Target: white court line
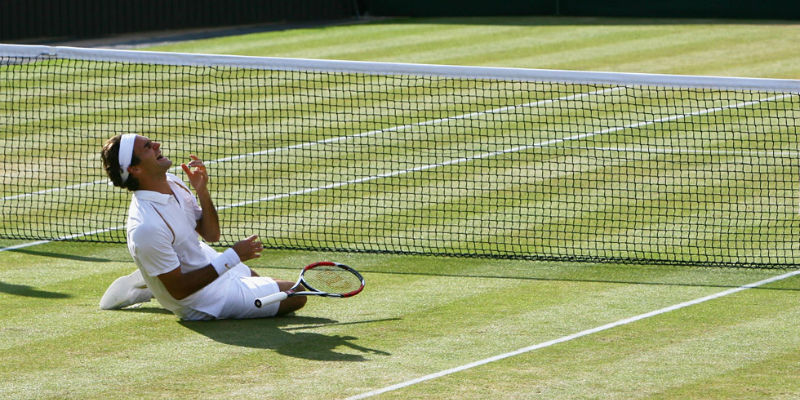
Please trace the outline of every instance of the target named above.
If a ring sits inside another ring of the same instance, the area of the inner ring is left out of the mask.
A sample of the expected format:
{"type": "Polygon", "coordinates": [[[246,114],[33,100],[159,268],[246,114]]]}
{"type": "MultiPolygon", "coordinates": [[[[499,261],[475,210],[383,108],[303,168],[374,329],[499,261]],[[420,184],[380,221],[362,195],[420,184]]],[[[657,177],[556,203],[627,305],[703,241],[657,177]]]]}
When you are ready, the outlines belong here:
{"type": "Polygon", "coordinates": [[[20,249],[48,243],[56,241],[64,241],[76,238],[109,232],[125,228],[124,226],[115,226],[117,227],[105,228],[76,234],[68,235],[54,239],[48,240],[42,240],[14,245],[6,247],[0,248],[0,252],[20,249]]]}
{"type": "Polygon", "coordinates": [[[674,115],[653,120],[639,122],[618,127],[609,128],[592,132],[575,135],[568,137],[548,140],[528,145],[519,146],[507,149],[454,159],[440,163],[425,165],[403,170],[391,171],[380,174],[331,184],[314,188],[307,188],[288,193],[269,196],[258,199],[246,201],[229,205],[228,208],[248,205],[261,202],[272,201],[297,195],[303,195],[320,191],[374,180],[451,165],[527,150],[535,148],[539,148],[570,141],[578,140],[595,136],[633,128],[637,128],[658,123],[678,120],[690,117],[756,104],[763,101],[772,101],[786,97],[791,95],[780,95],[761,100],[745,102],[723,107],[712,108],[679,115],[674,115]]]}
{"type": "MultiPolygon", "coordinates": [[[[521,108],[529,108],[538,107],[557,102],[574,100],[594,95],[600,95],[624,89],[621,87],[602,89],[585,93],[575,94],[554,99],[543,100],[511,106],[507,106],[483,111],[462,114],[455,116],[436,119],[364,132],[351,135],[342,136],[265,150],[216,159],[217,160],[203,161],[208,165],[223,162],[233,161],[247,158],[274,154],[286,151],[345,141],[352,139],[374,136],[382,133],[403,131],[411,128],[439,124],[447,121],[465,119],[486,115],[506,112],[521,108]]],[[[108,179],[102,179],[91,182],[86,182],[63,187],[46,189],[34,192],[19,194],[0,198],[0,201],[13,200],[62,191],[82,188],[99,184],[108,184],[108,179]]],[[[176,172],[179,168],[175,166],[171,169],[176,172]]]]}
{"type": "Polygon", "coordinates": [[[712,150],[669,147],[660,148],[656,147],[576,147],[572,149],[593,150],[615,152],[637,153],[660,154],[677,154],[681,155],[685,154],[698,155],[733,156],[780,157],[795,158],[800,157],[800,152],[779,150],[744,151],[730,150],[712,150]]]}
{"type": "MultiPolygon", "coordinates": [[[[578,149],[623,152],[631,152],[673,154],[725,155],[783,157],[800,157],[800,152],[782,151],[751,151],[717,150],[643,147],[637,148],[612,147],[583,147],[578,149]]],[[[271,149],[247,154],[222,158],[205,162],[206,165],[261,155],[273,154],[283,151],[339,141],[357,137],[364,137],[382,132],[403,130],[411,127],[411,124],[400,127],[387,128],[383,130],[367,132],[356,135],[333,138],[315,142],[311,142],[280,148],[271,149]]],[[[13,200],[62,191],[82,188],[100,184],[109,184],[107,178],[90,182],[86,182],[62,187],[15,195],[0,198],[0,201],[13,200]]],[[[178,171],[178,167],[171,167],[171,171],[178,171]]]]}
{"type": "MultiPolygon", "coordinates": [[[[207,161],[204,162],[209,165],[216,163],[236,160],[245,158],[278,153],[284,151],[315,146],[330,143],[334,143],[351,139],[372,136],[387,132],[397,132],[420,126],[432,125],[452,120],[464,119],[489,114],[511,111],[518,108],[537,107],[556,102],[573,100],[594,95],[598,95],[623,89],[623,87],[616,87],[597,90],[590,92],[565,96],[560,98],[544,100],[512,106],[507,106],[485,111],[468,113],[452,117],[443,118],[359,133],[354,135],[343,136],[289,146],[207,161]]],[[[0,252],[18,249],[56,241],[60,241],[123,229],[125,226],[117,226],[83,233],[71,235],[49,240],[45,240],[26,243],[0,248],[0,252]]],[[[323,187],[302,190],[280,195],[276,195],[261,199],[258,201],[269,201],[299,195],[379,178],[396,175],[399,173],[391,173],[386,175],[334,184],[323,187]]],[[[77,184],[59,188],[55,188],[0,198],[0,201],[17,199],[56,192],[63,190],[75,189],[98,184],[109,184],[107,179],[77,184]]],[[[217,207],[220,211],[229,208],[255,203],[257,201],[252,201],[217,207]]],[[[177,165],[171,170],[177,170],[177,165]]],[[[417,169],[405,171],[412,172],[417,169]]]]}
{"type": "Polygon", "coordinates": [[[98,184],[105,184],[109,182],[107,179],[103,179],[99,180],[96,180],[92,182],[86,182],[80,183],[58,188],[54,188],[46,189],[34,192],[19,194],[0,198],[0,201],[14,200],[46,194],[67,190],[78,189],[98,184]]]}
{"type": "Polygon", "coordinates": [[[346,398],[345,400],[354,400],[363,399],[404,388],[424,382],[501,360],[573,340],[652,317],[698,304],[771,283],[786,279],[800,274],[800,270],[794,271],[759,281],[700,298],[684,302],[639,315],[623,319],[610,323],[530,346],[470,363],[417,378],[379,389],[346,398]]]}
{"type": "MultiPolygon", "coordinates": [[[[450,160],[440,163],[426,165],[403,170],[391,171],[380,174],[331,184],[313,188],[308,188],[286,193],[268,196],[259,199],[246,201],[218,207],[219,211],[242,206],[281,199],[370,181],[415,172],[511,153],[587,138],[594,136],[671,121],[678,120],[694,116],[703,115],[720,111],[744,107],[768,101],[772,101],[791,96],[791,93],[759,100],[744,102],[722,107],[706,109],[684,114],[674,115],[648,121],[643,121],[626,125],[575,135],[568,137],[548,140],[530,145],[526,145],[450,160]]],[[[623,88],[612,88],[552,100],[547,100],[524,105],[543,104],[563,100],[568,100],[606,92],[618,90],[623,88]]],[[[54,239],[52,241],[70,240],[74,238],[123,229],[123,225],[54,239]]],[[[38,241],[14,246],[17,249],[22,248],[49,242],[50,241],[38,241]]],[[[341,140],[358,136],[353,135],[309,143],[316,144],[337,140],[341,140]]],[[[264,152],[252,153],[235,157],[243,157],[273,151],[279,149],[271,149],[264,152]]],[[[432,123],[433,120],[411,125],[405,125],[404,127],[418,126],[432,123]]],[[[511,106],[489,111],[506,110],[521,106],[511,106]]],[[[451,118],[465,118],[469,115],[474,116],[477,112],[451,118]]],[[[1,252],[12,248],[0,248],[1,252]]],[[[300,145],[280,149],[294,148],[300,145]]],[[[229,157],[221,160],[229,160],[233,158],[229,157]]],[[[444,119],[434,121],[444,121],[444,119]]]]}

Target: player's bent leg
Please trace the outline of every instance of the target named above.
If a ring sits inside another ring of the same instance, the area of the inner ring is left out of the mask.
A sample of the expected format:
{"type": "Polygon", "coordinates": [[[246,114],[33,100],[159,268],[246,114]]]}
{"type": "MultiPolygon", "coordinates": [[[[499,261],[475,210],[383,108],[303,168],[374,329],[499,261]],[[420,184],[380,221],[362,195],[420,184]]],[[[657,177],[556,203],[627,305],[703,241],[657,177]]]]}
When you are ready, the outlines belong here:
{"type": "MultiPolygon", "coordinates": [[[[294,296],[286,299],[280,302],[280,305],[277,314],[278,316],[290,313],[298,310],[302,308],[306,304],[307,300],[307,296],[294,296]]],[[[275,280],[278,284],[280,291],[285,291],[291,289],[295,282],[280,280],[275,280]]]]}
{"type": "Polygon", "coordinates": [[[271,317],[290,313],[303,307],[306,302],[305,296],[291,297],[279,303],[268,304],[257,308],[254,303],[255,299],[290,289],[294,283],[282,280],[276,280],[267,277],[249,276],[249,268],[240,264],[241,270],[227,272],[229,274],[234,273],[238,275],[235,281],[236,285],[231,288],[225,299],[224,305],[216,319],[242,319],[271,317]]]}
{"type": "Polygon", "coordinates": [[[233,281],[234,285],[231,286],[225,296],[223,308],[216,317],[218,319],[238,319],[261,318],[272,317],[277,315],[279,310],[279,303],[270,304],[259,308],[255,306],[254,302],[256,298],[267,296],[279,292],[279,284],[273,279],[266,277],[258,277],[250,276],[250,269],[242,264],[239,265],[227,273],[226,275],[234,273],[236,276],[233,281]]]}
{"type": "Polygon", "coordinates": [[[101,298],[99,305],[102,310],[109,310],[120,309],[128,306],[149,301],[153,298],[152,292],[148,289],[139,269],[130,274],[116,279],[109,287],[101,298]]]}

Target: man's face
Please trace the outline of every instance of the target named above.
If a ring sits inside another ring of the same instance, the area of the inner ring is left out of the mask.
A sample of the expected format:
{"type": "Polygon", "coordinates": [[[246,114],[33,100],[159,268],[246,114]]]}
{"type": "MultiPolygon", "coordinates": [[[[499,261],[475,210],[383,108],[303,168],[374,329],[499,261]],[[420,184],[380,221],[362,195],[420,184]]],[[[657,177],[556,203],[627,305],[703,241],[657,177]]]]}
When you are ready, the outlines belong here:
{"type": "Polygon", "coordinates": [[[148,173],[162,173],[167,171],[172,165],[172,161],[161,154],[160,143],[152,141],[145,136],[137,135],[134,145],[134,153],[140,160],[140,164],[136,165],[142,168],[142,170],[148,173]]]}

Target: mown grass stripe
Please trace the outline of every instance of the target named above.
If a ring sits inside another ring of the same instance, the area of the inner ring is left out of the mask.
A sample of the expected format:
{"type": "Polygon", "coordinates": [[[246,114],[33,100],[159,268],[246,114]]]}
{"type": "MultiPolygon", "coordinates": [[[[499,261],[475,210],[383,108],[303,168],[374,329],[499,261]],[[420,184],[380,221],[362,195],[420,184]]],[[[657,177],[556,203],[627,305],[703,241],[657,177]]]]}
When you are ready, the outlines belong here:
{"type": "Polygon", "coordinates": [[[544,342],[487,358],[406,381],[353,396],[348,397],[347,400],[353,400],[369,398],[385,393],[397,390],[460,372],[494,362],[570,341],[649,318],[699,304],[750,289],[758,287],[800,275],[800,269],[759,281],[692,300],[676,304],[656,310],[620,320],[544,342]]]}
{"type": "MultiPolygon", "coordinates": [[[[295,191],[227,205],[219,206],[219,210],[240,207],[256,203],[272,201],[289,197],[299,196],[355,184],[359,184],[375,180],[459,164],[476,160],[543,147],[560,144],[566,142],[582,140],[595,136],[667,122],[733,109],[748,107],[763,102],[768,102],[782,99],[792,95],[786,94],[773,96],[763,99],[741,102],[729,105],[694,111],[688,113],[668,116],[647,121],[642,121],[629,124],[571,136],[564,138],[552,139],[531,144],[449,160],[440,163],[424,165],[402,170],[389,171],[375,175],[363,177],[295,191]]],[[[114,227],[69,235],[56,239],[64,240],[122,229],[122,225],[114,227]]],[[[568,101],[596,95],[600,95],[622,89],[620,88],[611,88],[588,93],[568,96],[559,100],[568,101]]],[[[526,107],[536,107],[551,102],[547,101],[522,105],[526,107]]],[[[490,112],[501,112],[508,111],[507,106],[490,112]]],[[[464,118],[475,117],[474,113],[465,114],[464,118]]],[[[22,248],[26,245],[17,245],[17,248],[22,248]]],[[[445,120],[433,120],[437,123],[445,120]]],[[[382,131],[373,131],[377,133],[382,131]]]]}

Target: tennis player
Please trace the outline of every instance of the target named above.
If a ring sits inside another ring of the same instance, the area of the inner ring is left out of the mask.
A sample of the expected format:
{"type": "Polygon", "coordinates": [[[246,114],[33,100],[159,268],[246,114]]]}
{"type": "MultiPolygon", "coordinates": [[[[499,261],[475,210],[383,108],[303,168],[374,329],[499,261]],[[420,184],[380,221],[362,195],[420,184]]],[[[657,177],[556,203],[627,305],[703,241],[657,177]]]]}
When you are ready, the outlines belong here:
{"type": "Polygon", "coordinates": [[[278,280],[259,276],[242,262],[259,257],[263,247],[256,235],[252,236],[219,253],[198,239],[198,235],[208,242],[218,241],[220,236],[219,220],[208,189],[209,176],[203,162],[193,154],[189,163],[181,166],[196,194],[196,198],[179,177],[167,172],[173,162],[161,153],[161,145],[144,136],[132,134],[122,134],[109,139],[101,150],[104,169],[114,185],[134,192],[128,212],[127,227],[127,240],[128,248],[138,268],[134,273],[117,279],[107,290],[99,304],[102,309],[116,309],[148,301],[154,296],[160,304],[184,320],[232,319],[270,317],[292,312],[305,306],[306,296],[291,297],[281,302],[262,308],[254,307],[254,299],[291,288],[294,282],[278,280]]]}

